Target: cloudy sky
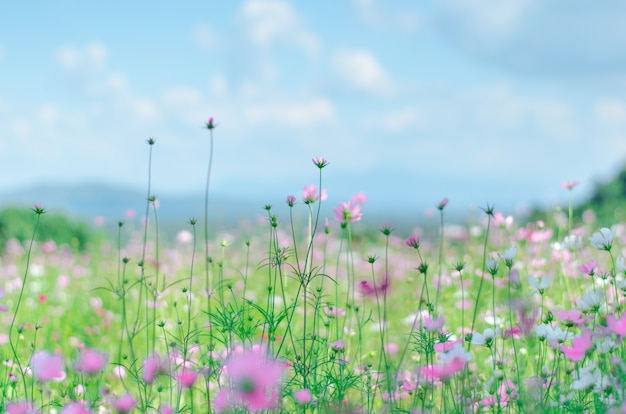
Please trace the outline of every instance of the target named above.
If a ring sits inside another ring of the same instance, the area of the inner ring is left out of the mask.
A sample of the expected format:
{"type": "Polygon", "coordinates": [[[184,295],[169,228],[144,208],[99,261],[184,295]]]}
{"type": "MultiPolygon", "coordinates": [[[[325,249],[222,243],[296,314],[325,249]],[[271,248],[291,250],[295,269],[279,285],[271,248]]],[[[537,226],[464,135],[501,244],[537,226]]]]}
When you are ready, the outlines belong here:
{"type": "Polygon", "coordinates": [[[213,189],[216,194],[251,196],[269,202],[281,202],[287,194],[300,194],[303,186],[318,181],[311,157],[324,155],[329,161],[324,180],[332,200],[349,199],[354,192],[366,192],[371,202],[407,209],[436,204],[445,195],[458,207],[495,203],[504,206],[535,203],[552,204],[568,198],[560,182],[580,179],[579,194],[585,194],[596,181],[607,177],[625,161],[626,141],[626,3],[621,1],[541,0],[320,1],[258,0],[236,1],[125,1],[91,2],[65,0],[52,2],[2,2],[0,15],[0,193],[38,183],[58,182],[69,183],[104,182],[143,190],[147,181],[147,137],[155,137],[153,188],[160,194],[187,194],[203,192],[209,148],[208,131],[201,128],[209,116],[216,119],[213,189]]]}

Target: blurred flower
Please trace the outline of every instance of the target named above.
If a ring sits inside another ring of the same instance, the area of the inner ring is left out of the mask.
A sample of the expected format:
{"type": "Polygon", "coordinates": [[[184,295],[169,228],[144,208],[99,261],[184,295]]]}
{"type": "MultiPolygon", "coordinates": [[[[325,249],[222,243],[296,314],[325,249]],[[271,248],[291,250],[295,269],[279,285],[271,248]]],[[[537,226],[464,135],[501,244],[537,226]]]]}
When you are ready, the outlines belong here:
{"type": "Polygon", "coordinates": [[[60,380],[64,379],[66,375],[64,370],[65,360],[60,356],[51,354],[46,351],[40,351],[33,356],[31,364],[34,376],[41,382],[46,382],[53,379],[60,380]]]}
{"type": "Polygon", "coordinates": [[[294,391],[293,394],[294,398],[298,404],[303,405],[305,405],[312,401],[312,395],[310,390],[308,389],[301,389],[303,390],[294,391]]]}
{"type": "Polygon", "coordinates": [[[437,206],[437,209],[441,211],[442,210],[446,207],[449,201],[448,198],[443,198],[439,203],[437,206]]]}
{"type": "Polygon", "coordinates": [[[254,349],[232,355],[224,367],[231,382],[231,387],[222,387],[215,398],[214,405],[216,413],[236,407],[243,407],[250,411],[269,410],[276,408],[280,400],[279,388],[285,365],[274,359],[266,357],[262,349],[254,349]]]}
{"type": "Polygon", "coordinates": [[[600,231],[595,233],[588,239],[593,247],[599,250],[605,250],[610,251],[612,246],[613,236],[610,229],[606,228],[601,228],[600,231]]]}
{"type": "Polygon", "coordinates": [[[537,278],[535,277],[528,277],[528,283],[531,288],[531,295],[538,293],[541,295],[543,295],[546,289],[550,286],[552,282],[552,278],[548,277],[537,278]]]}
{"type": "Polygon", "coordinates": [[[137,403],[136,401],[130,393],[126,393],[121,397],[113,401],[112,405],[114,409],[120,413],[127,413],[133,410],[137,403]]]}
{"type": "Polygon", "coordinates": [[[328,165],[328,161],[324,159],[326,158],[320,157],[313,157],[312,160],[313,164],[317,166],[320,170],[321,169],[328,165]]]}
{"type": "Polygon", "coordinates": [[[561,350],[568,359],[575,362],[581,361],[585,356],[587,352],[592,346],[592,341],[590,333],[585,333],[584,335],[578,336],[573,339],[571,347],[561,346],[561,350]]]}
{"type": "Polygon", "coordinates": [[[85,374],[93,374],[98,373],[103,370],[108,360],[107,355],[103,353],[90,348],[86,348],[81,351],[77,365],[76,370],[85,374]]]}
{"type": "Polygon", "coordinates": [[[335,215],[335,220],[344,223],[352,223],[361,219],[362,215],[360,212],[360,205],[353,205],[352,200],[347,202],[340,202],[338,207],[334,209],[335,215]]]}
{"type": "Polygon", "coordinates": [[[568,182],[564,182],[561,184],[562,188],[569,190],[571,190],[577,186],[579,185],[579,181],[570,181],[568,182]]]}
{"type": "Polygon", "coordinates": [[[418,236],[413,235],[406,239],[405,243],[408,247],[412,247],[416,249],[419,249],[420,245],[420,237],[418,236]]]}

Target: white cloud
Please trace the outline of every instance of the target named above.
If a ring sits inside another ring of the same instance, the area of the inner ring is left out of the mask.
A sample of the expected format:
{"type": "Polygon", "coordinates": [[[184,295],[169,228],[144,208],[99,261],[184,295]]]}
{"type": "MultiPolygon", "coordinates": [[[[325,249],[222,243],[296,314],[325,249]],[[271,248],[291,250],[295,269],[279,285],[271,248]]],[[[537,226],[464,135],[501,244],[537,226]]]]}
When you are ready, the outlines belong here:
{"type": "Polygon", "coordinates": [[[103,43],[95,42],[87,45],[83,48],[77,48],[73,46],[67,45],[62,46],[57,52],[56,55],[57,62],[65,69],[72,70],[81,68],[82,69],[97,69],[103,67],[107,60],[108,54],[106,46],[103,43]]]}
{"type": "Polygon", "coordinates": [[[241,9],[241,16],[248,35],[251,41],[259,46],[267,47],[277,42],[293,44],[302,48],[311,56],[317,55],[319,48],[319,41],[313,33],[306,29],[305,24],[295,11],[290,3],[280,0],[248,0],[241,9]]]}
{"type": "Polygon", "coordinates": [[[13,131],[17,136],[21,137],[25,137],[30,135],[32,131],[32,127],[30,123],[30,122],[25,119],[18,119],[13,122],[13,131]]]}
{"type": "Polygon", "coordinates": [[[401,10],[393,10],[394,6],[398,6],[397,2],[382,2],[375,0],[353,0],[352,5],[360,19],[366,24],[375,27],[385,27],[401,29],[406,32],[413,33],[417,31],[420,25],[420,16],[418,12],[410,7],[406,6],[401,10]]]}
{"type": "Polygon", "coordinates": [[[429,21],[441,37],[480,62],[505,68],[514,72],[551,75],[574,74],[622,74],[626,66],[626,57],[621,52],[626,46],[626,26],[622,23],[626,17],[626,3],[615,1],[591,3],[585,0],[555,0],[551,1],[529,0],[447,0],[435,3],[429,21]]]}
{"type": "Polygon", "coordinates": [[[393,90],[391,79],[385,70],[372,53],[362,50],[343,50],[335,53],[332,60],[332,66],[336,73],[344,84],[350,88],[360,91],[378,94],[388,94],[393,90]]]}
{"type": "Polygon", "coordinates": [[[300,127],[328,123],[334,119],[334,108],[332,104],[329,100],[321,98],[315,98],[310,100],[302,102],[277,102],[251,105],[243,110],[244,115],[247,120],[252,123],[270,123],[283,125],[300,127]]]}
{"type": "Polygon", "coordinates": [[[603,124],[620,124],[626,122],[626,106],[622,100],[609,98],[604,98],[596,101],[594,106],[596,118],[603,124]]]}
{"type": "Polygon", "coordinates": [[[46,124],[55,124],[59,117],[59,111],[57,107],[53,105],[45,105],[40,108],[39,113],[39,117],[40,121],[46,124]]]}
{"type": "Polygon", "coordinates": [[[404,108],[382,114],[378,117],[371,118],[368,122],[371,126],[383,130],[384,132],[395,133],[405,132],[419,124],[423,117],[422,111],[418,108],[414,106],[404,108]]]}
{"type": "Polygon", "coordinates": [[[210,49],[215,47],[218,43],[217,37],[216,35],[207,24],[200,24],[195,27],[193,31],[193,38],[196,44],[200,47],[204,49],[210,49]]]}

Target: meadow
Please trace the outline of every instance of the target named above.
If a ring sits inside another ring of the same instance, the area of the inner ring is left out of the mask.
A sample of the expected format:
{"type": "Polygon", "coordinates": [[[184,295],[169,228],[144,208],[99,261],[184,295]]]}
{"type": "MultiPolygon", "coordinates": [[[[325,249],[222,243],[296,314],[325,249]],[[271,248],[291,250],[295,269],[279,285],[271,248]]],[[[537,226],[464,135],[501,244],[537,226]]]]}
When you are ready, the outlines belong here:
{"type": "MultiPolygon", "coordinates": [[[[38,238],[38,228],[47,219],[45,206],[33,206],[32,237],[24,242],[9,240],[0,257],[0,305],[2,368],[0,410],[9,413],[250,413],[515,413],[626,412],[625,314],[626,264],[624,258],[626,227],[618,222],[610,228],[598,228],[592,214],[573,218],[571,200],[568,211],[550,212],[545,219],[527,223],[498,212],[494,206],[485,205],[480,216],[460,227],[446,224],[447,199],[433,201],[439,224],[436,233],[426,233],[417,226],[409,238],[399,237],[390,225],[368,232],[358,226],[368,200],[364,194],[347,195],[331,217],[321,216],[325,170],[333,165],[316,156],[309,165],[315,185],[305,186],[303,194],[286,196],[290,215],[277,218],[271,205],[266,206],[266,220],[216,235],[209,226],[212,152],[208,160],[204,217],[189,218],[188,229],[180,232],[174,245],[160,240],[157,203],[148,178],[145,218],[140,228],[118,223],[116,236],[81,249],[38,238]]],[[[212,151],[215,123],[207,122],[212,151]]],[[[571,194],[577,182],[562,183],[571,194]]],[[[156,142],[148,140],[150,158],[156,142]]]]}

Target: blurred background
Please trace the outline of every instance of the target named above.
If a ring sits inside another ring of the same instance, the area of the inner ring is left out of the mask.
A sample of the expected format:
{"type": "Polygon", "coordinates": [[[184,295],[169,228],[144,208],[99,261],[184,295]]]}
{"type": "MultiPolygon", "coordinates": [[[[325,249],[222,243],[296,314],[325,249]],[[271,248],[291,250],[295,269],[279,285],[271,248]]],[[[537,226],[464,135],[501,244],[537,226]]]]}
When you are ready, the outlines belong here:
{"type": "Polygon", "coordinates": [[[183,225],[192,216],[201,217],[210,139],[204,124],[211,116],[217,122],[211,198],[214,219],[223,223],[264,214],[263,204],[282,206],[289,193],[301,198],[303,186],[318,182],[318,171],[310,159],[321,155],[330,161],[323,178],[328,194],[328,208],[361,192],[369,196],[362,213],[377,223],[422,221],[444,196],[450,198],[450,215],[464,216],[489,203],[509,215],[537,206],[550,207],[567,203],[569,193],[560,186],[563,181],[580,180],[574,192],[577,201],[590,196],[595,185],[615,175],[622,167],[626,146],[626,3],[620,1],[540,0],[324,1],[306,2],[285,0],[88,2],[67,0],[51,2],[3,2],[0,7],[0,204],[33,203],[110,223],[143,214],[148,173],[148,137],[154,137],[152,193],[157,196],[163,216],[183,225]]]}

